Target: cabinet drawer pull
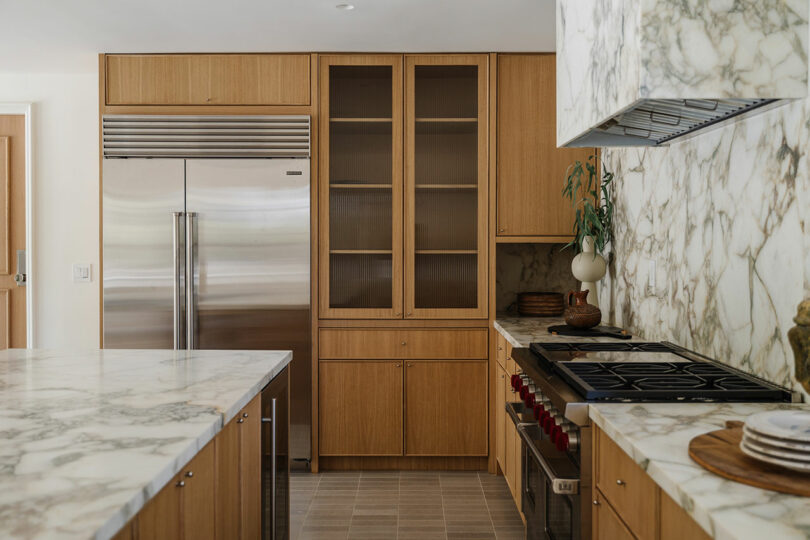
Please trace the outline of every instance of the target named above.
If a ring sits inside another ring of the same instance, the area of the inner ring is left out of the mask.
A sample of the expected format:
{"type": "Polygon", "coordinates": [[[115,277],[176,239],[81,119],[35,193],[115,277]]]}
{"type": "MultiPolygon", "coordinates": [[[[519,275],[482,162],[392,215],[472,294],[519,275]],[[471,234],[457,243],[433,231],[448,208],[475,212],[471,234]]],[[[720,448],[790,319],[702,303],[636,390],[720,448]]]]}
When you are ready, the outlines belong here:
{"type": "Polygon", "coordinates": [[[398,367],[397,368],[401,367],[401,364],[399,363],[394,364],[394,367],[398,367]]]}
{"type": "Polygon", "coordinates": [[[412,363],[408,363],[407,362],[406,367],[412,367],[413,365],[412,363]]]}
{"type": "Polygon", "coordinates": [[[593,505],[595,506],[599,506],[601,503],[596,499],[593,500],[593,505]]]}
{"type": "Polygon", "coordinates": [[[185,476],[190,478],[193,477],[193,471],[188,471],[185,475],[185,476]]]}
{"type": "Polygon", "coordinates": [[[175,485],[178,487],[183,487],[185,486],[185,482],[181,480],[175,485]]]}
{"type": "Polygon", "coordinates": [[[243,418],[239,418],[237,421],[237,423],[241,424],[242,422],[243,424],[244,420],[243,418]]]}
{"type": "Polygon", "coordinates": [[[247,414],[246,412],[242,414],[243,419],[244,418],[247,418],[248,416],[248,412],[247,414]]]}
{"type": "Polygon", "coordinates": [[[402,341],[401,344],[402,346],[406,346],[407,344],[407,342],[406,341],[402,341]]]}
{"type": "Polygon", "coordinates": [[[625,486],[626,484],[626,482],[620,479],[617,479],[616,482],[617,485],[621,486],[625,486]]]}

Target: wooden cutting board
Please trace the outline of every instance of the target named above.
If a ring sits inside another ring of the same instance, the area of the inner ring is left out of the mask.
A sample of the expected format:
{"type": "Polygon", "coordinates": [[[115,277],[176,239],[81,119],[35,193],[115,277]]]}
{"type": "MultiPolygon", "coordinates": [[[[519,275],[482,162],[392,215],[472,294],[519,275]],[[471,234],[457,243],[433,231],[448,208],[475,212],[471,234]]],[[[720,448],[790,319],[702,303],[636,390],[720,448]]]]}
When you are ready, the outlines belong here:
{"type": "Polygon", "coordinates": [[[689,445],[689,455],[693,460],[706,469],[725,478],[763,489],[789,494],[810,497],[810,473],[805,474],[755,460],[742,452],[739,447],[743,432],[742,431],[743,422],[728,421],[726,429],[714,431],[693,438],[689,445]]]}

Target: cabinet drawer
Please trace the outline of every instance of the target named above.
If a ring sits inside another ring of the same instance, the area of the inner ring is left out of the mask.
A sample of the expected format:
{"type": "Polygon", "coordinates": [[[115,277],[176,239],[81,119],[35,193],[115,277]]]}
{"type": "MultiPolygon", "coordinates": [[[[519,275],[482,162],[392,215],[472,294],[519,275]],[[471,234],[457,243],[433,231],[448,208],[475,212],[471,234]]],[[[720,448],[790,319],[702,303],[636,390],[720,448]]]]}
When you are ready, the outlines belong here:
{"type": "Polygon", "coordinates": [[[106,63],[107,105],[308,105],[310,101],[310,55],[260,54],[227,54],[209,55],[180,54],[176,55],[107,55],[106,63]]]}
{"type": "Polygon", "coordinates": [[[323,359],[484,359],[488,357],[487,346],[488,330],[483,328],[464,329],[321,329],[319,335],[319,357],[323,359]]]}
{"type": "Polygon", "coordinates": [[[658,506],[658,488],[654,482],[626,453],[601,430],[597,430],[596,484],[600,491],[616,510],[636,537],[643,540],[656,539],[658,506]]]}

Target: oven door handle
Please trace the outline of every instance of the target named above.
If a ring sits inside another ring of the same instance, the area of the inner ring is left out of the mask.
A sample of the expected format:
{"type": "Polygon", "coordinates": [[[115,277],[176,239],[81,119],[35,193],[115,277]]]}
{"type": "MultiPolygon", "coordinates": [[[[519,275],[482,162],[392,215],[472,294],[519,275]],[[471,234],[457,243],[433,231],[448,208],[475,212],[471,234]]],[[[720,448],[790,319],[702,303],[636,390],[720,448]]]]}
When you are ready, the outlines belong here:
{"type": "Polygon", "coordinates": [[[526,447],[532,454],[535,460],[541,467],[543,472],[550,482],[554,494],[563,495],[576,495],[579,491],[579,478],[561,478],[556,475],[546,461],[544,457],[534,444],[529,434],[525,425],[518,425],[517,430],[523,441],[526,447]]]}

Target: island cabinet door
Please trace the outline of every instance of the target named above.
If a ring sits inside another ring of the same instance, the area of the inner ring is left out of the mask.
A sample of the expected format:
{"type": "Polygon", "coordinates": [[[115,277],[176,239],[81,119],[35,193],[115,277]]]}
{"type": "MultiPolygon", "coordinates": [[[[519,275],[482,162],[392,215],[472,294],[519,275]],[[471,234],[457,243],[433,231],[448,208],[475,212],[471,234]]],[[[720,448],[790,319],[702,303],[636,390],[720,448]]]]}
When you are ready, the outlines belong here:
{"type": "Polygon", "coordinates": [[[182,519],[183,537],[187,540],[213,540],[215,528],[215,453],[214,442],[207,445],[191,460],[181,473],[181,481],[184,485],[181,492],[182,506],[182,519]]]}
{"type": "Polygon", "coordinates": [[[258,540],[261,535],[261,520],[262,500],[261,493],[262,471],[261,424],[261,396],[259,395],[250,402],[240,413],[240,435],[240,475],[241,522],[242,526],[241,535],[242,540],[258,540]]]}
{"type": "Polygon", "coordinates": [[[175,476],[139,513],[137,517],[137,538],[157,540],[176,540],[181,537],[181,511],[182,473],[175,476]]]}
{"type": "Polygon", "coordinates": [[[602,494],[598,490],[594,490],[595,496],[594,500],[593,525],[593,540],[635,540],[634,536],[627,528],[618,516],[609,505],[602,494]]]}
{"type": "Polygon", "coordinates": [[[230,421],[217,436],[215,440],[216,484],[215,494],[216,500],[215,511],[216,539],[221,540],[240,539],[240,522],[241,518],[240,501],[240,432],[241,424],[238,417],[230,421]]]}
{"type": "Polygon", "coordinates": [[[403,362],[398,360],[386,361],[365,360],[347,361],[321,360],[319,371],[319,435],[320,455],[335,456],[400,456],[403,450],[403,412],[402,408],[403,362]]]}
{"type": "Polygon", "coordinates": [[[406,456],[486,456],[488,452],[487,409],[487,361],[436,361],[429,360],[406,362],[405,379],[406,456]]]}
{"type": "Polygon", "coordinates": [[[496,460],[502,471],[505,475],[505,454],[506,450],[505,443],[505,422],[510,420],[506,418],[505,404],[506,402],[506,386],[509,380],[503,367],[499,365],[496,367],[497,379],[495,382],[496,390],[495,403],[494,401],[496,425],[495,427],[496,455],[496,460]]]}

